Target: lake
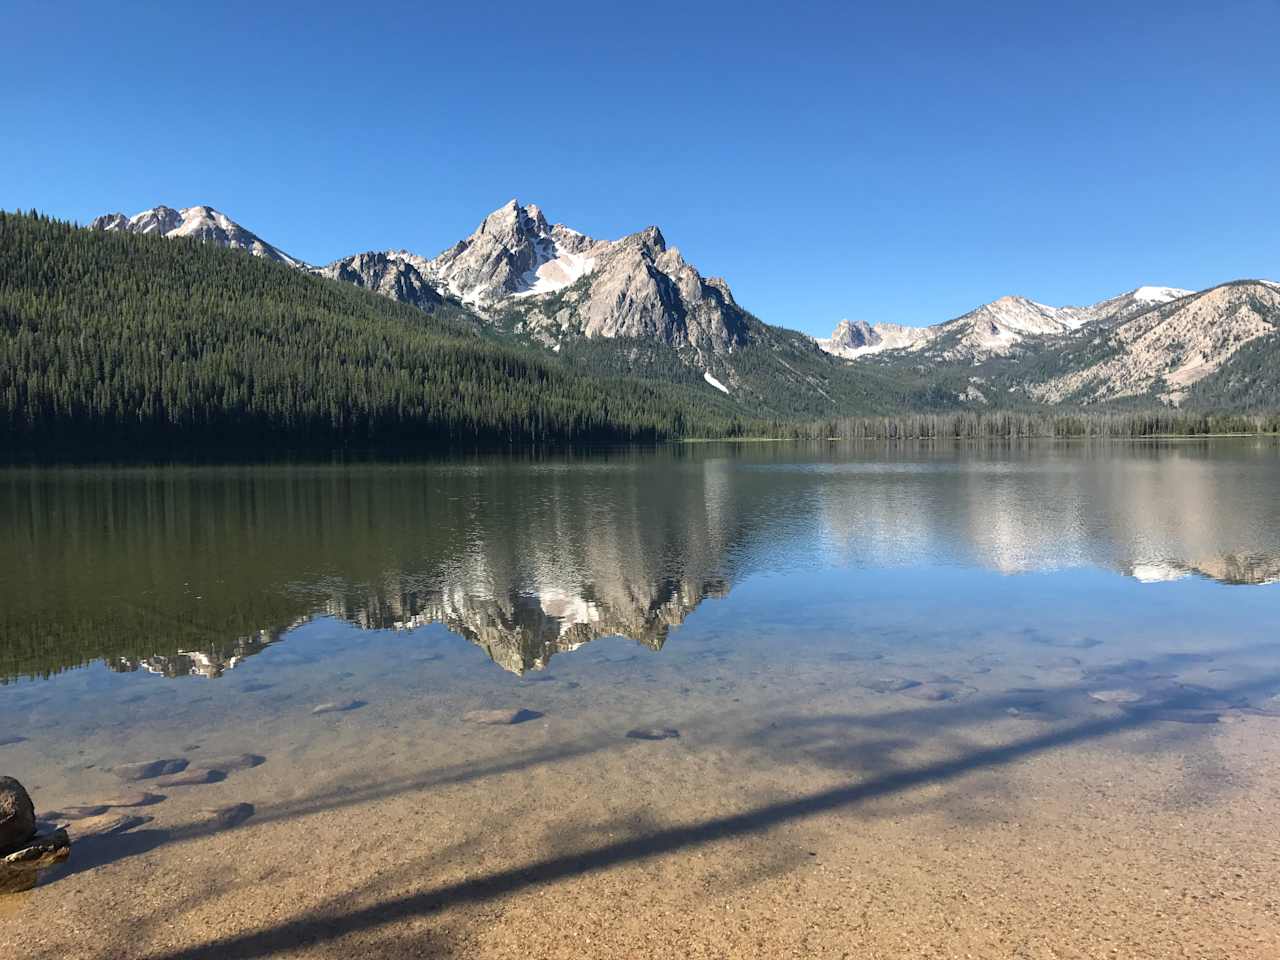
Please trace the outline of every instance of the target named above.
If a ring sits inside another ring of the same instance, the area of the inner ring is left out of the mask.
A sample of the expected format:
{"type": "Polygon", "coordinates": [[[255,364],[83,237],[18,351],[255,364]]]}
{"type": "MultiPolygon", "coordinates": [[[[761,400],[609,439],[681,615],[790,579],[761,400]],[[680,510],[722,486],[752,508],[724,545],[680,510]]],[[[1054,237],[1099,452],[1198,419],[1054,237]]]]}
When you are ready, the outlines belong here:
{"type": "Polygon", "coordinates": [[[29,892],[0,897],[0,948],[22,957],[995,957],[1280,957],[1280,447],[1268,439],[999,445],[706,444],[392,464],[134,467],[0,470],[0,772],[21,779],[50,820],[70,824],[73,854],[29,892]],[[128,780],[153,760],[172,760],[170,773],[128,780]]]}

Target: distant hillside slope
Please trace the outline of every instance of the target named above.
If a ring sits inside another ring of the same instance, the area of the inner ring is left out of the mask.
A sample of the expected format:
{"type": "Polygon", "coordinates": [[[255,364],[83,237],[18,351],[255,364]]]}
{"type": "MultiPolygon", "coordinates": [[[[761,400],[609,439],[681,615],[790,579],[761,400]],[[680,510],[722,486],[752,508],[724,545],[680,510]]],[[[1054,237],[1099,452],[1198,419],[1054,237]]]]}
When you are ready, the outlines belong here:
{"type": "Polygon", "coordinates": [[[241,448],[255,444],[379,445],[421,451],[440,445],[486,442],[661,438],[691,434],[732,434],[744,428],[739,406],[703,383],[698,389],[626,377],[606,380],[570,370],[555,358],[481,336],[468,313],[441,303],[429,312],[272,261],[215,245],[123,231],[85,230],[35,215],[0,213],[0,440],[7,449],[76,449],[123,443],[241,448]]]}

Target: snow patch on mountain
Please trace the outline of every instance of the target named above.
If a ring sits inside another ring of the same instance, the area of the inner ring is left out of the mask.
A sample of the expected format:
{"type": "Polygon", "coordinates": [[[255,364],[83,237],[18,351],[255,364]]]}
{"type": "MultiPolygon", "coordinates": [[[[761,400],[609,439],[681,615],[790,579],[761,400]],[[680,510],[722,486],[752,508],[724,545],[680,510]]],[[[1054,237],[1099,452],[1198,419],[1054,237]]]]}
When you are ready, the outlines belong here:
{"type": "Polygon", "coordinates": [[[1165,303],[1182,297],[1191,295],[1194,291],[1177,288],[1150,286],[1141,286],[1132,292],[1131,296],[1136,300],[1146,303],[1165,303]]]}
{"type": "Polygon", "coordinates": [[[704,379],[708,384],[727,395],[731,392],[725,385],[708,371],[704,371],[704,379]]]}
{"type": "Polygon", "coordinates": [[[537,245],[538,259],[533,267],[525,272],[519,279],[523,289],[517,289],[513,296],[524,297],[552,293],[565,288],[591,272],[595,267],[597,258],[582,253],[562,252],[554,240],[544,240],[537,245]]]}

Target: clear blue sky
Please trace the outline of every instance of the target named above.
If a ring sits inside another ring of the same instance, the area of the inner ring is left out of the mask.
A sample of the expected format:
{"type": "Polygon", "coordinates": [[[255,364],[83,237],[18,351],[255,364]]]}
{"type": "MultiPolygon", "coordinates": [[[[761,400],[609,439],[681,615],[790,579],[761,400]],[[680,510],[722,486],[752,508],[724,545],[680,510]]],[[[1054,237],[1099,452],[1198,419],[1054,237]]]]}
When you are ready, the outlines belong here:
{"type": "Polygon", "coordinates": [[[942,320],[1007,292],[1055,303],[1088,302],[1143,283],[1201,287],[1241,276],[1280,276],[1280,1],[1226,2],[762,4],[638,3],[311,3],[264,14],[261,4],[25,4],[0,0],[6,40],[0,62],[0,208],[33,208],[85,222],[99,212],[209,203],[292,254],[317,263],[364,249],[402,247],[431,255],[472,231],[483,215],[513,196],[584,232],[610,238],[656,223],[703,273],[725,275],[741,302],[769,321],[823,334],[841,317],[914,323],[942,320]]]}

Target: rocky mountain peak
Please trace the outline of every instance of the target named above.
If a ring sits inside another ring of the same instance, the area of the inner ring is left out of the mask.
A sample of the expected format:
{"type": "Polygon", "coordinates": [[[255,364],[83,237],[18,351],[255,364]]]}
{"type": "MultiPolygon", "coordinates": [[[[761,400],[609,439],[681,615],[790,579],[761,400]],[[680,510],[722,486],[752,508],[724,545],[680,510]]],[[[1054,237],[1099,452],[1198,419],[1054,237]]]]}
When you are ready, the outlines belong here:
{"type": "Polygon", "coordinates": [[[366,252],[344,258],[314,271],[320,275],[356,285],[396,300],[425,309],[442,303],[443,299],[421,268],[426,265],[419,258],[394,252],[366,252]]]}
{"type": "Polygon", "coordinates": [[[651,225],[642,230],[627,236],[617,242],[621,245],[632,246],[652,256],[659,255],[667,250],[667,244],[661,231],[657,226],[651,225]]]}
{"type": "Polygon", "coordinates": [[[513,253],[524,246],[549,237],[550,229],[540,209],[535,205],[521,206],[515,198],[485,217],[472,239],[480,235],[492,237],[513,253]]]}
{"type": "Polygon", "coordinates": [[[896,349],[912,349],[925,343],[931,337],[930,328],[911,327],[895,324],[871,324],[864,320],[851,321],[846,319],[839,321],[830,338],[816,340],[818,346],[826,352],[849,359],[854,359],[860,356],[896,349]]]}
{"type": "Polygon", "coordinates": [[[92,221],[91,228],[106,231],[123,231],[143,235],[155,234],[169,238],[186,237],[227,247],[246,250],[254,255],[278,261],[297,268],[305,268],[306,264],[269,244],[222,213],[207,205],[198,205],[178,210],[162,205],[141,212],[127,219],[120,213],[107,214],[92,221]]]}
{"type": "Polygon", "coordinates": [[[129,218],[121,212],[116,212],[99,216],[93,219],[90,224],[90,229],[107,232],[120,231],[128,231],[129,218]]]}
{"type": "MultiPolygon", "coordinates": [[[[442,290],[481,310],[487,309],[504,298],[534,290],[538,286],[540,268],[561,258],[560,242],[568,239],[569,231],[553,231],[539,208],[533,205],[523,206],[513,199],[485,217],[475,232],[430,261],[430,272],[442,290]]],[[[583,264],[577,264],[577,269],[570,267],[557,271],[557,279],[581,275],[583,264]]],[[[570,254],[579,252],[583,245],[579,240],[566,244],[576,249],[563,251],[570,254]]]]}

